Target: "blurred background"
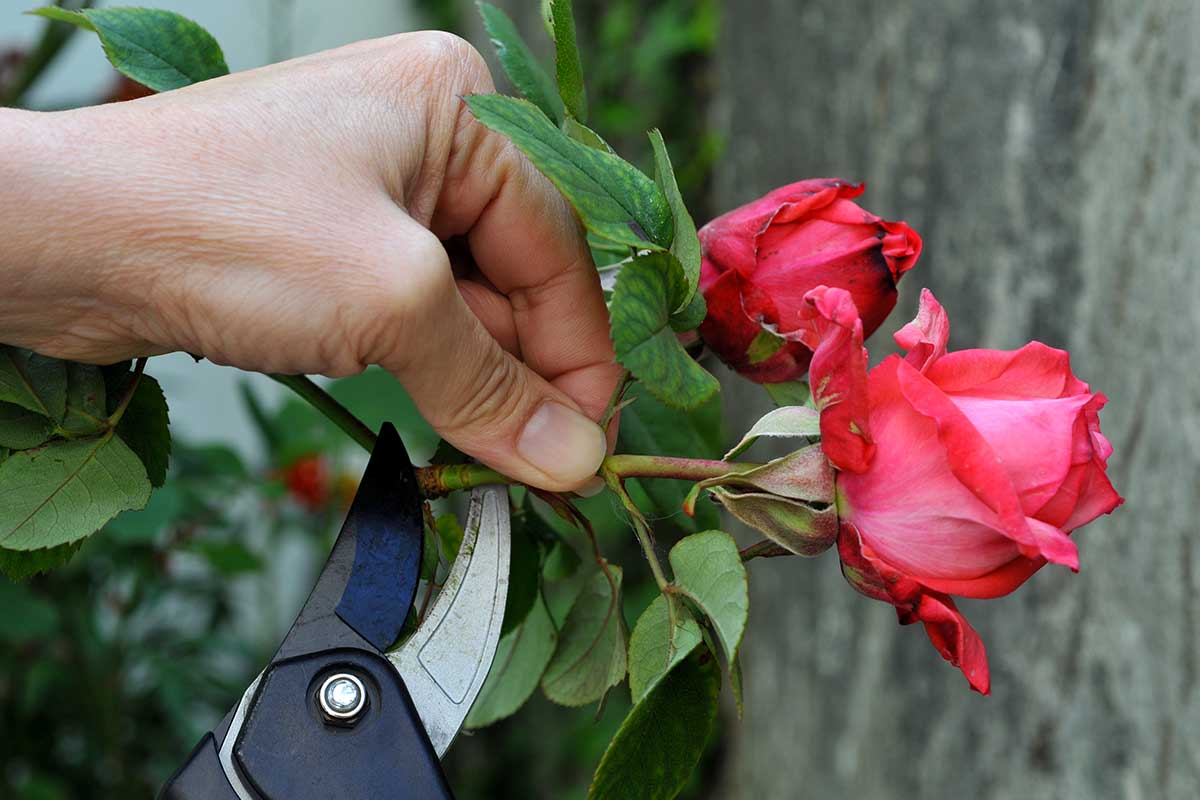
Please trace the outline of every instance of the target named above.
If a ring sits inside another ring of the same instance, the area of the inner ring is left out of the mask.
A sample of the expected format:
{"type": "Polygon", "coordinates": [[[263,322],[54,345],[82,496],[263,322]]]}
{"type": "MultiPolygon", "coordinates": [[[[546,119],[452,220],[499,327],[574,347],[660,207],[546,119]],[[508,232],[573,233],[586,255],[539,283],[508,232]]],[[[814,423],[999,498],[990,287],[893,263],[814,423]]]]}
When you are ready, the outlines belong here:
{"type": "MultiPolygon", "coordinates": [[[[884,332],[912,318],[921,286],[931,287],[953,316],[952,346],[1016,347],[1033,338],[1072,351],[1074,372],[1110,396],[1101,421],[1115,448],[1110,472],[1127,505],[1081,532],[1081,573],[1045,569],[1012,597],[962,605],[989,647],[993,696],[974,695],[916,629],[897,627],[893,610],[850,591],[833,557],[755,561],[751,570],[751,620],[744,652],[746,717],[729,709],[687,796],[694,798],[1193,798],[1200,795],[1199,554],[1195,541],[1200,442],[1200,283],[1194,275],[1200,242],[1200,7],[1191,0],[755,0],[575,0],[595,127],[626,156],[646,167],[645,128],[662,127],[698,222],[794,178],[835,176],[868,182],[863,204],[884,217],[905,219],[926,237],[923,260],[901,285],[901,301],[884,332]]],[[[237,697],[288,626],[325,555],[363,462],[319,417],[263,378],[171,355],[150,361],[170,400],[176,445],[170,482],[145,512],[120,517],[64,570],[25,584],[0,586],[0,798],[146,798],[237,697]]],[[[189,15],[214,33],[234,71],[404,29],[442,27],[491,52],[469,0],[142,0],[189,15]]],[[[559,709],[537,695],[519,714],[456,743],[446,767],[460,797],[579,798],[625,709],[617,700],[600,712],[559,709]]],[[[89,36],[75,36],[20,103],[47,110],[130,96],[89,36]]],[[[386,376],[371,372],[332,386],[366,420],[398,419],[414,452],[428,456],[437,440],[386,376]]],[[[43,27],[12,0],[0,7],[0,97],[11,97],[43,27]]],[[[619,516],[601,499],[589,508],[612,559],[628,564],[630,609],[640,610],[653,591],[619,516]]],[[[727,430],[740,430],[770,406],[761,388],[729,379],[723,396],[727,430]]],[[[536,0],[502,0],[536,46],[543,43],[536,0]]],[[[875,359],[888,352],[883,334],[871,343],[875,359]]]]}

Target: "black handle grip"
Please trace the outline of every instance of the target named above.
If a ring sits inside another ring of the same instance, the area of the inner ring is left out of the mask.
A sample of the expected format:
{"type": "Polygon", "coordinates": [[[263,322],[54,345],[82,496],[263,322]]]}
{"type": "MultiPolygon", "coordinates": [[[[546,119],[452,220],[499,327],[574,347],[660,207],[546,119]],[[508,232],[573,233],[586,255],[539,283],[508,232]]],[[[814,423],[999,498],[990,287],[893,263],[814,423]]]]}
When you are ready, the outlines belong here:
{"type": "Polygon", "coordinates": [[[229,784],[220,764],[216,744],[212,733],[207,733],[189,756],[187,761],[164,785],[158,796],[158,800],[238,800],[237,795],[229,784]]]}
{"type": "Polygon", "coordinates": [[[233,747],[233,757],[248,784],[263,800],[453,800],[453,794],[409,694],[395,669],[381,656],[363,650],[341,649],[303,656],[273,664],[263,676],[233,747]],[[369,699],[364,713],[354,725],[330,724],[323,717],[314,696],[329,675],[351,673],[363,683],[369,699]]]}

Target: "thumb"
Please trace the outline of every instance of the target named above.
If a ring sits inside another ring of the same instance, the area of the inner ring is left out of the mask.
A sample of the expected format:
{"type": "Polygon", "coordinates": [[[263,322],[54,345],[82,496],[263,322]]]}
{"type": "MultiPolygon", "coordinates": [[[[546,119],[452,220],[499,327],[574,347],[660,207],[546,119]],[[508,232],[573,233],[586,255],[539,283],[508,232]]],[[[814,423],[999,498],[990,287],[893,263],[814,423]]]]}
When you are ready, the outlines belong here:
{"type": "Polygon", "coordinates": [[[400,380],[427,421],[453,445],[491,467],[522,482],[557,492],[575,489],[596,474],[607,451],[607,439],[597,423],[583,414],[576,402],[502,348],[472,312],[457,289],[446,252],[435,236],[414,224],[409,232],[405,262],[395,277],[405,301],[392,306],[406,309],[402,317],[387,324],[392,344],[374,359],[400,380]]]}

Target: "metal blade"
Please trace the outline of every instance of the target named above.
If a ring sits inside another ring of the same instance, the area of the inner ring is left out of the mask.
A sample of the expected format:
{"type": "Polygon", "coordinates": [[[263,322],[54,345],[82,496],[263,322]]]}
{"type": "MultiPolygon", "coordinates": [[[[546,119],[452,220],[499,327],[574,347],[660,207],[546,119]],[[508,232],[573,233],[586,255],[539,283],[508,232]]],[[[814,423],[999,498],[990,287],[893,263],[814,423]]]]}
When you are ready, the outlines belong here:
{"type": "Polygon", "coordinates": [[[423,623],[406,643],[388,656],[402,677],[438,756],[442,756],[458,733],[490,670],[500,636],[509,583],[510,523],[507,491],[502,487],[486,487],[472,491],[468,519],[459,553],[442,589],[423,623]]]}

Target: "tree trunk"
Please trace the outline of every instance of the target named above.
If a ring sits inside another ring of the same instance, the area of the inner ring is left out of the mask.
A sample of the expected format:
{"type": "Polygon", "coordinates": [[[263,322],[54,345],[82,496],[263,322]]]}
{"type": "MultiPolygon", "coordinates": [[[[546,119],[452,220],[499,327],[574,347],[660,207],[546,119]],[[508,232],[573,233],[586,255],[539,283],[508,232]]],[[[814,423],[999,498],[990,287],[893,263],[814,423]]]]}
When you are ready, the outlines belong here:
{"type": "MultiPolygon", "coordinates": [[[[744,655],[746,705],[744,721],[730,725],[722,798],[1192,798],[1200,795],[1200,691],[1196,688],[1199,549],[1194,543],[1200,453],[1200,283],[1195,273],[1200,236],[1200,6],[1189,0],[895,0],[760,0],[752,6],[728,2],[719,56],[722,85],[718,118],[730,145],[717,179],[717,207],[730,208],[792,178],[834,176],[868,181],[863,205],[885,217],[905,219],[926,237],[923,259],[903,281],[899,307],[870,346],[876,360],[890,349],[889,334],[912,316],[921,286],[932,288],[952,317],[951,347],[1014,348],[1033,338],[1072,351],[1075,372],[1110,397],[1101,424],[1116,448],[1109,471],[1127,504],[1078,533],[1082,572],[1048,566],[1009,598],[960,604],[989,647],[993,696],[971,694],[961,674],[938,656],[919,627],[898,627],[892,608],[857,594],[842,580],[834,553],[815,560],[779,559],[751,564],[752,618],[744,655]]],[[[741,427],[767,406],[761,390],[729,384],[727,397],[741,427]]]]}

